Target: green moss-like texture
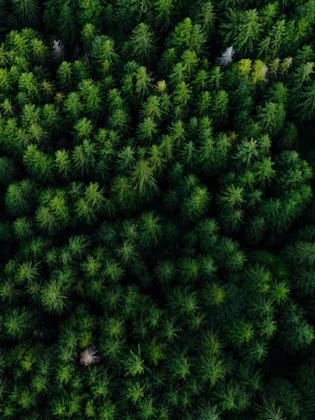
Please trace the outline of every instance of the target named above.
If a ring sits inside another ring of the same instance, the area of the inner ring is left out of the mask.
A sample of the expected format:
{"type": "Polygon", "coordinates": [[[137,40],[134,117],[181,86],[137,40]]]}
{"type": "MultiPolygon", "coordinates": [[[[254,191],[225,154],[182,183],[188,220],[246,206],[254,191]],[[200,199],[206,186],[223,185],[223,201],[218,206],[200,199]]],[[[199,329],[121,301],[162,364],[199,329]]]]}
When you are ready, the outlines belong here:
{"type": "Polygon", "coordinates": [[[315,147],[312,143],[315,111],[314,46],[315,0],[244,1],[130,0],[0,0],[0,286],[0,419],[195,420],[311,420],[315,418],[315,208],[314,193],[315,147]]]}

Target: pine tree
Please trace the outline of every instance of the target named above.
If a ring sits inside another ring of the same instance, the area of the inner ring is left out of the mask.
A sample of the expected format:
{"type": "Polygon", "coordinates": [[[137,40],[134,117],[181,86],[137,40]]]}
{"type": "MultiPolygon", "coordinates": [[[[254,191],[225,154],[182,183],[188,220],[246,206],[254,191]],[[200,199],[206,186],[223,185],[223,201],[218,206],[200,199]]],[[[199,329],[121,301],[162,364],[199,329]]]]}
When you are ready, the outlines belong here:
{"type": "Polygon", "coordinates": [[[138,138],[143,142],[150,144],[157,133],[157,128],[156,124],[152,118],[151,117],[147,117],[141,122],[140,122],[138,130],[138,138]]]}
{"type": "Polygon", "coordinates": [[[73,83],[72,76],[72,67],[70,62],[64,61],[60,64],[60,65],[57,70],[57,79],[60,85],[60,88],[64,91],[71,90],[72,84],[73,83]]]}
{"type": "Polygon", "coordinates": [[[165,30],[169,28],[172,20],[172,15],[174,7],[174,1],[172,0],[156,0],[154,4],[155,9],[154,20],[155,24],[158,28],[162,28],[165,30]]]}
{"type": "Polygon", "coordinates": [[[67,150],[63,149],[64,150],[57,150],[55,153],[55,165],[60,176],[64,179],[69,179],[69,176],[71,172],[71,158],[69,153],[67,150]]]}
{"type": "Polygon", "coordinates": [[[174,104],[177,105],[181,106],[185,106],[188,102],[191,96],[191,89],[189,85],[183,81],[182,80],[175,88],[173,95],[174,104]]]}
{"type": "Polygon", "coordinates": [[[71,92],[65,100],[63,106],[65,111],[65,115],[73,121],[77,121],[81,115],[81,114],[83,110],[83,104],[82,104],[78,93],[76,92],[71,92]]]}
{"type": "Polygon", "coordinates": [[[15,183],[11,183],[8,187],[6,194],[5,200],[6,210],[14,216],[23,216],[31,212],[34,206],[34,198],[36,198],[36,191],[34,183],[28,179],[23,179],[25,180],[15,183]]]}
{"type": "Polygon", "coordinates": [[[148,73],[146,67],[142,66],[140,67],[139,67],[135,75],[136,79],[136,93],[140,96],[138,97],[142,98],[148,95],[150,91],[152,86],[151,81],[152,83],[152,79],[148,73]]]}
{"type": "Polygon", "coordinates": [[[94,118],[99,115],[102,108],[102,102],[101,97],[100,88],[98,84],[94,84],[91,79],[85,79],[80,82],[78,86],[79,92],[81,97],[87,114],[94,118]]]}
{"type": "MultiPolygon", "coordinates": [[[[236,25],[234,30],[238,32],[233,40],[233,46],[235,46],[237,52],[245,54],[254,52],[254,48],[255,44],[259,41],[261,30],[261,25],[259,21],[259,17],[257,9],[250,9],[240,13],[239,17],[237,17],[238,22],[236,25]]],[[[232,25],[235,19],[235,18],[232,14],[232,22],[228,25],[232,25]]]]}
{"type": "Polygon", "coordinates": [[[133,170],[132,175],[132,183],[136,191],[139,191],[140,196],[146,197],[145,196],[149,197],[152,193],[153,195],[157,190],[157,184],[154,175],[152,167],[150,167],[148,160],[139,160],[136,164],[133,170]]]}
{"type": "Polygon", "coordinates": [[[191,19],[188,17],[176,25],[174,30],[171,34],[168,39],[167,46],[176,48],[178,51],[178,53],[182,53],[186,49],[194,51],[199,54],[202,50],[206,41],[206,37],[200,25],[196,24],[194,25],[191,19]]]}
{"type": "Polygon", "coordinates": [[[5,330],[5,334],[11,339],[15,340],[20,339],[30,333],[31,329],[32,321],[32,314],[27,311],[26,308],[20,307],[19,309],[15,308],[6,315],[3,322],[5,330]]]}
{"type": "Polygon", "coordinates": [[[24,24],[29,25],[33,25],[37,23],[38,22],[40,6],[38,1],[34,0],[12,0],[12,4],[14,12],[17,14],[19,20],[24,24]]]}
{"type": "Polygon", "coordinates": [[[69,285],[64,282],[61,274],[59,277],[52,279],[43,286],[41,293],[41,302],[43,306],[46,310],[50,312],[61,313],[64,311],[66,303],[68,287],[69,285]]]}
{"type": "Polygon", "coordinates": [[[298,106],[299,114],[303,120],[311,120],[315,114],[315,85],[313,82],[313,84],[305,88],[304,89],[301,94],[301,99],[299,102],[298,106]]]}
{"type": "Polygon", "coordinates": [[[134,353],[131,349],[128,358],[124,361],[126,375],[134,377],[135,376],[140,375],[144,373],[144,360],[141,359],[141,350],[139,345],[137,353],[134,353]]]}
{"type": "Polygon", "coordinates": [[[24,164],[29,173],[34,177],[43,181],[41,182],[46,182],[50,181],[53,177],[54,173],[54,162],[52,157],[38,150],[37,146],[32,144],[28,145],[24,154],[23,159],[24,164]]]}
{"type": "Polygon", "coordinates": [[[68,44],[73,45],[78,36],[78,32],[76,29],[76,20],[75,5],[72,0],[65,0],[67,1],[58,4],[57,9],[57,16],[56,16],[58,31],[62,36],[62,39],[68,44]]]}
{"type": "Polygon", "coordinates": [[[114,40],[104,35],[100,35],[95,38],[92,45],[91,56],[100,66],[101,74],[107,74],[111,68],[115,63],[117,59],[117,54],[115,51],[115,44],[114,40]]]}
{"type": "Polygon", "coordinates": [[[130,46],[132,53],[132,57],[140,64],[148,64],[152,60],[152,56],[155,52],[156,49],[155,44],[154,34],[146,23],[142,22],[133,29],[131,36],[130,42],[130,46]]]}
{"type": "Polygon", "coordinates": [[[95,159],[96,155],[96,151],[95,144],[91,142],[87,139],[84,139],[82,144],[76,146],[72,152],[72,156],[73,166],[77,173],[84,177],[84,175],[88,175],[94,170],[96,161],[95,159]]]}
{"type": "Polygon", "coordinates": [[[202,186],[196,188],[192,191],[191,195],[186,198],[183,203],[181,213],[182,211],[182,216],[188,220],[195,220],[200,217],[204,216],[209,209],[210,201],[210,196],[206,187],[202,186]]]}

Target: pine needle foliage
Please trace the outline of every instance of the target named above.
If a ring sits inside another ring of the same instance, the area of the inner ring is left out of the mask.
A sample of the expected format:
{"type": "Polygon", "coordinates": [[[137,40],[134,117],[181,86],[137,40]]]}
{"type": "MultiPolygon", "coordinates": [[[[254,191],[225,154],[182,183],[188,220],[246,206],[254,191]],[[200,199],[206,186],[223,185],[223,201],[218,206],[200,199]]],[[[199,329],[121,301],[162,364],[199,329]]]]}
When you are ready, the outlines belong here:
{"type": "Polygon", "coordinates": [[[176,0],[13,0],[0,2],[0,303],[0,419],[73,419],[128,420],[313,419],[315,415],[314,323],[315,319],[314,147],[312,139],[315,111],[314,70],[314,1],[176,0]]]}

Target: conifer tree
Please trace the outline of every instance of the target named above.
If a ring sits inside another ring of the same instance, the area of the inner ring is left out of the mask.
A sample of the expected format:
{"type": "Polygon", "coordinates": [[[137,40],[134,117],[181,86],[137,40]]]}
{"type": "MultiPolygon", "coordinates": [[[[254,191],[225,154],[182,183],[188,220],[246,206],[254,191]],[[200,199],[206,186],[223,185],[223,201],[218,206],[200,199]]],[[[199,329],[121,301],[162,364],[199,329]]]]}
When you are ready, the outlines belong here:
{"type": "Polygon", "coordinates": [[[36,0],[12,0],[12,3],[13,9],[16,14],[18,18],[23,24],[30,25],[35,24],[38,22],[40,5],[39,4],[36,0]]]}
{"type": "Polygon", "coordinates": [[[0,266],[0,347],[0,418],[39,420],[43,418],[151,419],[313,419],[315,394],[314,345],[315,242],[313,184],[314,155],[312,139],[314,108],[314,1],[243,1],[230,0],[189,2],[185,0],[45,0],[0,0],[0,266]]]}
{"type": "Polygon", "coordinates": [[[151,59],[152,59],[152,55],[155,51],[155,44],[154,35],[150,28],[146,23],[142,22],[133,29],[130,41],[130,47],[132,52],[132,56],[139,64],[143,64],[150,63],[151,59]]]}

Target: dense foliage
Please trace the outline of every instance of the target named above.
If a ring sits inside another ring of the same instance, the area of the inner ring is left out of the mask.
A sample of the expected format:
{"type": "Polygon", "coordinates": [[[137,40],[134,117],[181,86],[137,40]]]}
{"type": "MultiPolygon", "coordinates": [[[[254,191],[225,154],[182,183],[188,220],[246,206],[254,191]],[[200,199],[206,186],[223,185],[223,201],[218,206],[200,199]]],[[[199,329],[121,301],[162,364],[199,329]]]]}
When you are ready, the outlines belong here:
{"type": "Polygon", "coordinates": [[[1,243],[0,314],[0,419],[114,419],[125,420],[158,419],[210,420],[229,419],[289,419],[308,420],[315,419],[315,202],[313,197],[315,158],[311,137],[315,112],[314,47],[315,0],[223,0],[217,1],[195,0],[0,0],[0,178],[1,194],[0,233],[1,243]]]}

